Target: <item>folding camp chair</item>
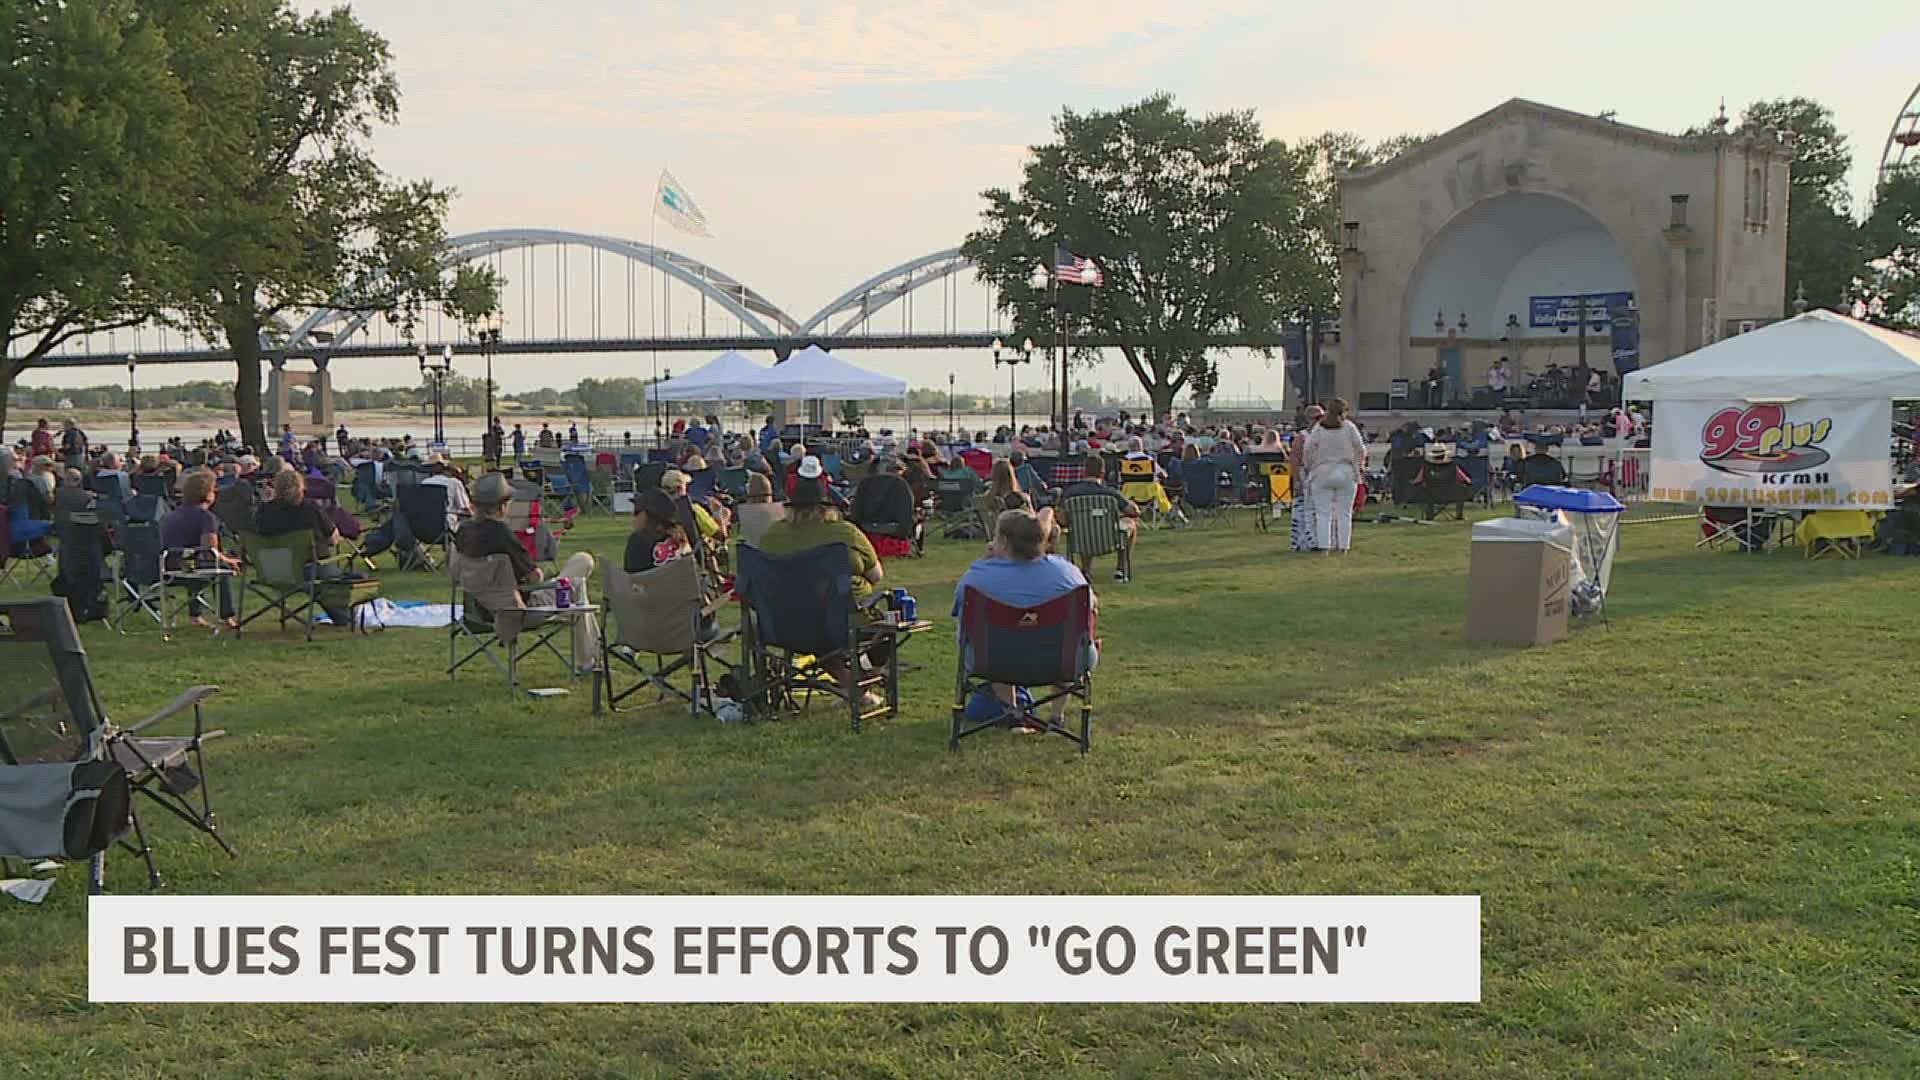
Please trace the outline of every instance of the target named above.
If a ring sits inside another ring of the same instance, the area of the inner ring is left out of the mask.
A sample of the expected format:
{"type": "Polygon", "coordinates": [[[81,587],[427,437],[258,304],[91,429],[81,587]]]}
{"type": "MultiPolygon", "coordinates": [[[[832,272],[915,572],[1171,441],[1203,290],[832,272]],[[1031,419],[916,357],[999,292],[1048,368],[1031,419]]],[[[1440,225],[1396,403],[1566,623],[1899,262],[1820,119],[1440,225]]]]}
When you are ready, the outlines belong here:
{"type": "Polygon", "coordinates": [[[205,730],[202,705],[218,688],[195,686],[159,712],[125,729],[114,727],[100,707],[78,632],[63,599],[46,598],[0,603],[0,759],[0,874],[8,873],[7,858],[90,859],[89,892],[100,892],[104,885],[104,854],[114,843],[144,858],[151,888],[163,884],[134,799],[142,795],[214,840],[231,857],[235,852],[218,830],[205,778],[204,743],[225,733],[205,730]],[[192,735],[167,737],[140,734],[191,707],[196,718],[192,735]]]}
{"type": "Polygon", "coordinates": [[[1867,545],[1875,540],[1875,516],[1863,510],[1821,510],[1809,513],[1795,527],[1794,536],[1801,545],[1805,558],[1814,559],[1832,556],[1844,559],[1858,559],[1867,545]]]}
{"type": "Polygon", "coordinates": [[[386,503],[382,490],[382,485],[376,478],[380,467],[375,462],[366,461],[355,464],[352,494],[362,513],[374,513],[386,503]]]}
{"type": "Polygon", "coordinates": [[[1117,555],[1117,580],[1130,581],[1132,544],[1120,521],[1124,514],[1126,501],[1117,493],[1091,493],[1067,497],[1063,502],[1069,556],[1077,563],[1090,566],[1092,559],[1111,554],[1117,555]]]}
{"type": "Polygon", "coordinates": [[[761,538],[771,524],[785,518],[786,508],[782,503],[742,503],[735,508],[735,517],[737,532],[742,545],[757,547],[761,538]]]}
{"type": "Polygon", "coordinates": [[[536,613],[528,613],[517,586],[511,560],[505,555],[490,555],[477,560],[460,555],[455,551],[448,560],[452,599],[457,615],[449,625],[449,680],[457,679],[457,670],[477,657],[483,657],[507,679],[510,696],[518,689],[519,661],[543,647],[565,662],[565,658],[552,643],[553,636],[570,628],[564,619],[547,620],[536,613]]]}
{"type": "Polygon", "coordinates": [[[132,477],[133,494],[157,498],[169,508],[172,506],[174,493],[170,476],[158,474],[141,474],[132,477]]]}
{"type": "Polygon", "coordinates": [[[576,503],[583,511],[597,508],[608,514],[612,515],[611,496],[611,475],[607,474],[602,484],[597,486],[583,456],[579,454],[567,454],[563,459],[563,468],[568,486],[576,499],[576,503]]]}
{"type": "Polygon", "coordinates": [[[1156,464],[1152,458],[1136,458],[1122,457],[1117,460],[1116,473],[1121,493],[1140,507],[1142,514],[1142,525],[1156,529],[1166,523],[1167,515],[1160,509],[1163,503],[1171,502],[1158,480],[1156,464]]]}
{"type": "Polygon", "coordinates": [[[110,603],[119,605],[119,611],[110,617],[114,629],[124,635],[129,617],[146,616],[162,629],[163,636],[170,636],[182,620],[190,620],[208,588],[218,591],[235,576],[229,568],[213,566],[201,548],[168,548],[161,542],[159,525],[152,522],[129,522],[117,532],[119,557],[116,563],[110,603]]]}
{"type": "Polygon", "coordinates": [[[236,634],[269,612],[276,613],[282,630],[290,621],[302,624],[307,641],[311,641],[320,615],[328,606],[342,612],[352,622],[353,609],[378,597],[380,584],[372,579],[322,578],[317,571],[324,566],[340,567],[350,559],[343,553],[324,558],[315,558],[316,539],[311,531],[305,529],[267,538],[252,533],[242,537],[246,569],[238,599],[240,609],[236,634]],[[263,600],[263,607],[249,615],[244,610],[249,596],[263,600]]]}
{"type": "Polygon", "coordinates": [[[443,559],[451,537],[447,521],[448,490],[441,484],[411,484],[396,488],[396,505],[398,513],[405,521],[415,541],[411,548],[393,547],[398,570],[433,572],[439,568],[431,549],[441,547],[443,559]]]}
{"type": "Polygon", "coordinates": [[[1773,518],[1748,508],[1702,506],[1700,514],[1701,539],[1696,542],[1695,547],[1705,547],[1711,550],[1719,550],[1730,545],[1744,553],[1756,553],[1764,550],[1771,537],[1775,523],[1773,518]]]}
{"type": "Polygon", "coordinates": [[[738,637],[737,629],[720,630],[715,623],[715,612],[723,605],[709,602],[696,562],[684,557],[632,576],[616,565],[607,567],[606,607],[614,624],[604,631],[602,663],[595,680],[594,709],[597,714],[604,698],[607,709],[618,711],[621,702],[648,685],[658,689],[662,701],[670,694],[686,702],[694,718],[703,708],[713,711],[715,678],[708,664],[717,662],[729,672],[736,666],[718,654],[718,649],[738,637]],[[639,676],[641,681],[621,691],[617,685],[615,659],[639,676]],[[691,681],[686,690],[673,684],[672,676],[686,670],[691,681]],[[646,656],[654,660],[650,668],[645,662],[646,656]]]}
{"type": "Polygon", "coordinates": [[[719,470],[716,480],[717,489],[737,502],[745,500],[747,494],[748,470],[743,467],[730,467],[719,470]]]}
{"type": "Polygon", "coordinates": [[[563,456],[561,468],[558,472],[547,472],[544,477],[546,487],[545,494],[560,500],[562,505],[581,507],[582,501],[590,497],[590,488],[584,469],[584,458],[580,458],[581,472],[577,480],[570,467],[571,460],[580,456],[574,453],[563,456]]]}
{"type": "Polygon", "coordinates": [[[935,520],[947,538],[973,540],[982,539],[974,500],[980,489],[980,479],[973,471],[963,465],[945,470],[938,477],[935,488],[935,520]]]}
{"type": "Polygon", "coordinates": [[[1180,462],[1183,492],[1183,503],[1191,520],[1197,524],[1203,521],[1217,521],[1225,514],[1227,508],[1222,501],[1222,471],[1216,462],[1206,459],[1180,462]]]}
{"type": "MultiPolygon", "coordinates": [[[[831,544],[776,558],[748,546],[740,549],[736,589],[742,602],[743,698],[750,711],[770,716],[800,708],[801,698],[817,692],[845,701],[853,731],[859,732],[865,720],[897,714],[899,702],[899,649],[905,636],[928,626],[869,621],[853,600],[849,557],[845,545],[831,544]],[[887,655],[871,672],[864,669],[863,656],[878,646],[887,655]],[[885,693],[882,703],[869,707],[864,704],[865,693],[876,688],[885,693]],[[845,689],[831,669],[837,667],[849,672],[845,689]]],[[[882,601],[887,594],[875,593],[865,604],[870,607],[882,601]]]]}
{"type": "Polygon", "coordinates": [[[1019,726],[1060,735],[1075,743],[1083,756],[1090,748],[1092,697],[1091,673],[1094,656],[1092,597],[1090,587],[1084,585],[1035,607],[1005,605],[971,587],[963,589],[957,655],[956,695],[950,722],[949,750],[957,750],[961,739],[986,729],[1019,726]],[[968,702],[981,693],[993,698],[995,685],[1048,689],[1040,696],[1018,706],[1003,705],[995,716],[968,719],[968,702]],[[1065,697],[1080,702],[1078,732],[1042,713],[1043,709],[1065,697]]]}
{"type": "Polygon", "coordinates": [[[75,512],[56,524],[58,573],[54,583],[54,592],[67,598],[76,623],[107,619],[106,561],[107,543],[106,528],[96,511],[75,512]]]}
{"type": "Polygon", "coordinates": [[[0,502],[0,581],[23,587],[30,587],[43,580],[51,582],[57,570],[57,560],[50,544],[44,542],[51,534],[50,523],[30,521],[24,505],[12,508],[0,502]]]}

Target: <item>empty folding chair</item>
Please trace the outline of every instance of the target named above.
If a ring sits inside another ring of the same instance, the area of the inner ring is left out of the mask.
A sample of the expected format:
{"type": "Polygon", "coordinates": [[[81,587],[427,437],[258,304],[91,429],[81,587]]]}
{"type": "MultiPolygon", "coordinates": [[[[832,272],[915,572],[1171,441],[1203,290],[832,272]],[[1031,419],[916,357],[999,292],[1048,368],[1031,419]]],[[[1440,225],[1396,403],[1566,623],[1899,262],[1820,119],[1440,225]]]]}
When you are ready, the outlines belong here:
{"type": "Polygon", "coordinates": [[[235,852],[219,832],[206,783],[205,743],[223,733],[205,729],[201,705],[218,688],[194,687],[161,711],[123,730],[112,724],[100,706],[81,641],[65,602],[58,598],[0,603],[0,735],[0,863],[9,858],[90,859],[89,890],[98,893],[104,884],[104,853],[115,844],[143,858],[151,887],[163,884],[137,805],[140,798],[158,805],[216,842],[231,857],[235,852]],[[196,714],[192,734],[179,736],[147,734],[153,726],[190,709],[196,714]]]}
{"type": "Polygon", "coordinates": [[[720,647],[735,640],[738,630],[718,628],[715,614],[721,605],[710,602],[695,561],[684,557],[632,576],[616,565],[607,568],[606,606],[613,622],[603,635],[603,661],[596,675],[594,706],[597,713],[603,699],[608,708],[617,711],[621,703],[650,685],[665,699],[669,695],[685,701],[692,716],[714,709],[716,675],[709,665],[717,663],[730,673],[735,666],[719,654],[720,647]],[[616,660],[641,680],[623,690],[618,687],[616,660]],[[687,688],[676,685],[672,678],[683,671],[687,673],[687,688]]]}
{"type": "Polygon", "coordinates": [[[968,586],[962,594],[957,659],[956,697],[950,720],[949,746],[956,751],[962,738],[993,728],[1021,727],[1060,735],[1075,743],[1083,755],[1089,751],[1092,703],[1091,672],[1095,656],[1091,589],[1084,585],[1042,604],[1026,608],[1003,604],[968,586]],[[1079,702],[1078,731],[1052,718],[1050,706],[1064,698],[1079,702]],[[1036,694],[1029,700],[1012,706],[999,702],[995,686],[1025,687],[1036,694]],[[1002,706],[994,715],[968,718],[968,704],[980,694],[1002,706]]]}
{"type": "Polygon", "coordinates": [[[1203,521],[1217,521],[1227,509],[1222,500],[1222,471],[1217,462],[1205,459],[1180,462],[1183,489],[1182,500],[1191,520],[1197,524],[1203,521]]]}

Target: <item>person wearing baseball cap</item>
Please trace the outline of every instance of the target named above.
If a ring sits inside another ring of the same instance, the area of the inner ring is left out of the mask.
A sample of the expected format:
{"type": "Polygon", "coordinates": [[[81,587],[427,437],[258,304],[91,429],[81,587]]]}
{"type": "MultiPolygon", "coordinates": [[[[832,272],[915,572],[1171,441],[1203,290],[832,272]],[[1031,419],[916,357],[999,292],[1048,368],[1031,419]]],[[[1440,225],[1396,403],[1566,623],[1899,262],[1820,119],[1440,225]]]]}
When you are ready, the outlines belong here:
{"type": "MultiPolygon", "coordinates": [[[[481,559],[494,555],[505,555],[513,567],[515,579],[530,606],[552,605],[554,584],[549,583],[505,520],[513,496],[512,487],[501,472],[489,472],[476,481],[472,495],[476,515],[461,526],[454,536],[454,548],[462,558],[481,559]]],[[[581,661],[585,670],[597,662],[600,645],[598,624],[592,615],[586,615],[573,622],[575,656],[595,658],[581,661]]],[[[593,557],[585,551],[571,554],[558,575],[574,583],[581,603],[586,599],[585,584],[594,567],[593,557]]]]}

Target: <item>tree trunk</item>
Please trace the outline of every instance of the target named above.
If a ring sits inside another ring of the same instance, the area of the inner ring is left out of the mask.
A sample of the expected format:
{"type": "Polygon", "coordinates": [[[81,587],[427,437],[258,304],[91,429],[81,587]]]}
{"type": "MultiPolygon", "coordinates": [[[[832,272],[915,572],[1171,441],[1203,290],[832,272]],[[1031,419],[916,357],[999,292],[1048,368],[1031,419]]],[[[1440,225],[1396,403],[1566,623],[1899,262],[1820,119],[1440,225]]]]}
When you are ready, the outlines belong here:
{"type": "Polygon", "coordinates": [[[263,453],[271,448],[261,411],[261,392],[259,328],[257,320],[239,317],[227,326],[229,345],[237,366],[237,376],[234,401],[242,443],[256,453],[263,453]]]}
{"type": "Polygon", "coordinates": [[[13,385],[18,373],[15,363],[10,359],[0,357],[0,446],[5,444],[6,423],[8,412],[8,400],[13,385]]]}
{"type": "Polygon", "coordinates": [[[1154,420],[1172,411],[1172,405],[1177,389],[1171,381],[1162,381],[1147,386],[1152,404],[1154,420]]]}

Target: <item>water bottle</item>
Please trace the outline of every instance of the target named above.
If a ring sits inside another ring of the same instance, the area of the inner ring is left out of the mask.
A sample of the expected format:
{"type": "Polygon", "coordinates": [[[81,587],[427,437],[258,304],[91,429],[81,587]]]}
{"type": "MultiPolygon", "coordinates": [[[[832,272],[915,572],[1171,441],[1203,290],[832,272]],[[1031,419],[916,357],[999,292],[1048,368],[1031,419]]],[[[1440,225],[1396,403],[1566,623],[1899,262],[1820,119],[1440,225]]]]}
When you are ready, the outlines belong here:
{"type": "Polygon", "coordinates": [[[555,607],[559,609],[566,609],[571,607],[572,597],[572,590],[570,581],[565,576],[558,579],[555,591],[555,607]]]}

